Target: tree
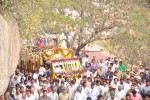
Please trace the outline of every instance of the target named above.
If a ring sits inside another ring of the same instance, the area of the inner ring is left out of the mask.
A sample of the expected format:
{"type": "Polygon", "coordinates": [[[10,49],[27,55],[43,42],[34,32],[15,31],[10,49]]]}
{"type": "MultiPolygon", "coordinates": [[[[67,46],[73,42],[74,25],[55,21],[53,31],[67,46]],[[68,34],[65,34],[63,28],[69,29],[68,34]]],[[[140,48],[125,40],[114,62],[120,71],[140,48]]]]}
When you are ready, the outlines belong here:
{"type": "Polygon", "coordinates": [[[126,23],[124,20],[126,20],[125,11],[123,11],[122,4],[124,1],[112,0],[107,0],[109,1],[103,0],[54,0],[57,1],[56,5],[55,5],[57,9],[58,7],[58,12],[72,18],[75,22],[70,24],[71,23],[61,23],[66,26],[66,29],[63,31],[65,38],[66,43],[68,48],[76,48],[76,55],[78,55],[79,51],[83,48],[88,44],[98,40],[104,40],[109,39],[111,38],[104,34],[109,34],[110,31],[114,32],[116,28],[126,23]]]}
{"type": "MultiPolygon", "coordinates": [[[[26,1],[22,0],[23,1],[17,0],[8,0],[11,1],[8,7],[7,6],[7,10],[11,12],[9,15],[13,16],[17,21],[19,25],[21,36],[23,38],[30,40],[40,35],[44,35],[44,33],[55,34],[61,34],[63,33],[65,38],[63,39],[66,41],[67,47],[72,49],[75,48],[76,50],[76,54],[78,55],[80,50],[86,46],[88,44],[97,41],[111,39],[110,35],[119,30],[123,27],[129,23],[128,15],[127,15],[129,7],[125,5],[130,4],[129,0],[30,0],[26,1]]],[[[4,14],[7,15],[9,14],[4,14]]]]}
{"type": "Polygon", "coordinates": [[[130,8],[127,14],[129,16],[130,24],[123,28],[118,32],[111,35],[112,37],[112,39],[108,41],[104,41],[100,44],[102,45],[108,50],[115,55],[118,56],[127,63],[131,65],[138,65],[140,60],[148,64],[149,60],[150,60],[148,56],[150,56],[150,51],[149,53],[150,48],[149,41],[150,34],[149,33],[150,29],[149,22],[150,22],[149,17],[150,17],[149,13],[149,8],[143,6],[143,4],[139,4],[139,2],[132,2],[127,6],[130,8]]]}

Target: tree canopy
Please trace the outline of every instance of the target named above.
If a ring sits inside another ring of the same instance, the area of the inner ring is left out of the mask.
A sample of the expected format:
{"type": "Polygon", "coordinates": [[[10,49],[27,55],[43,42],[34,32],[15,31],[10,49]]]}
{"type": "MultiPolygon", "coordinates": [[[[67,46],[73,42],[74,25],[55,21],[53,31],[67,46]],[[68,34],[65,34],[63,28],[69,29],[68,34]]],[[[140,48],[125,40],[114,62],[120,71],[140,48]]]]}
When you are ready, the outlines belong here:
{"type": "Polygon", "coordinates": [[[45,33],[50,34],[56,34],[63,35],[67,45],[67,47],[72,49],[75,48],[77,55],[82,48],[84,48],[88,44],[92,43],[96,41],[102,46],[116,55],[122,57],[123,60],[128,61],[132,63],[138,63],[138,60],[145,60],[149,54],[149,41],[150,37],[149,32],[150,28],[149,25],[150,17],[149,19],[150,14],[149,9],[149,0],[1,0],[0,2],[1,6],[0,7],[1,11],[4,16],[10,16],[14,18],[18,23],[20,29],[21,37],[29,40],[35,38],[40,35],[44,35],[45,33]]]}

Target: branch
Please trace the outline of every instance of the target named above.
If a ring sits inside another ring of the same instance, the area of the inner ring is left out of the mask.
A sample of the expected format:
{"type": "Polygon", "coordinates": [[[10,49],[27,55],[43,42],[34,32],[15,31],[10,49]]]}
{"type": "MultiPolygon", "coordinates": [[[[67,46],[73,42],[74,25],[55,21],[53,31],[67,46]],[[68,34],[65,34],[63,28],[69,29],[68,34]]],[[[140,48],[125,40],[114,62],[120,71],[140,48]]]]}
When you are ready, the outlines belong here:
{"type": "Polygon", "coordinates": [[[64,32],[64,36],[65,34],[66,39],[63,39],[66,41],[67,47],[68,48],[70,48],[69,40],[68,36],[68,32],[64,32]]]}

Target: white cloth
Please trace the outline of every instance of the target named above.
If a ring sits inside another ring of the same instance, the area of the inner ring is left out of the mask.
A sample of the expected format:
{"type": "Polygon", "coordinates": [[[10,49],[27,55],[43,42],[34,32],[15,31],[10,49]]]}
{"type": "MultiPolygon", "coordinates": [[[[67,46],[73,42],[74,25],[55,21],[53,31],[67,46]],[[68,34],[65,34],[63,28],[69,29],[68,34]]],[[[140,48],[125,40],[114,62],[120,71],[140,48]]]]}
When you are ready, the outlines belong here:
{"type": "Polygon", "coordinates": [[[46,71],[46,69],[44,67],[40,67],[39,71],[39,75],[43,75],[46,71]]]}
{"type": "Polygon", "coordinates": [[[90,61],[89,60],[87,57],[82,57],[82,66],[85,67],[86,63],[90,61]]]}
{"type": "Polygon", "coordinates": [[[73,99],[75,95],[75,90],[76,90],[75,86],[70,87],[72,86],[70,86],[68,87],[69,91],[69,100],[73,99]]]}
{"type": "Polygon", "coordinates": [[[26,100],[35,100],[35,98],[32,94],[29,98],[27,95],[26,100]]]}
{"type": "Polygon", "coordinates": [[[109,87],[107,86],[102,86],[100,88],[102,96],[103,95],[105,95],[103,94],[109,90],[109,87]]]}
{"type": "Polygon", "coordinates": [[[52,99],[49,100],[58,100],[59,98],[58,99],[58,94],[56,92],[54,93],[51,92],[50,94],[50,98],[52,99]]]}
{"type": "Polygon", "coordinates": [[[117,91],[118,89],[119,84],[120,86],[119,82],[116,84],[113,83],[115,82],[111,83],[111,84],[114,89],[115,87],[117,91]]]}
{"type": "Polygon", "coordinates": [[[98,67],[102,67],[103,69],[104,63],[100,63],[99,62],[98,67]]]}
{"type": "Polygon", "coordinates": [[[125,93],[129,92],[127,91],[130,90],[131,86],[131,84],[125,83],[124,84],[124,89],[125,93]]]}
{"type": "MultiPolygon", "coordinates": [[[[119,100],[118,98],[115,97],[114,98],[113,100],[119,100]]],[[[107,98],[107,100],[112,100],[111,97],[107,98]]],[[[121,99],[120,99],[121,100],[121,99]]]]}
{"type": "Polygon", "coordinates": [[[115,72],[115,66],[117,65],[113,65],[111,69],[112,72],[115,72]]]}
{"type": "Polygon", "coordinates": [[[84,74],[85,76],[90,77],[91,72],[87,70],[84,74]]]}
{"type": "Polygon", "coordinates": [[[79,86],[82,79],[83,78],[78,78],[80,79],[76,79],[76,85],[78,85],[79,86]]]}
{"type": "Polygon", "coordinates": [[[79,92],[75,93],[75,95],[74,100],[86,100],[86,97],[84,93],[80,93],[79,92]]]}
{"type": "Polygon", "coordinates": [[[89,89],[89,93],[90,93],[88,97],[91,97],[92,99],[93,100],[97,100],[97,96],[99,95],[99,92],[97,88],[91,89],[90,87],[89,89]]]}
{"type": "Polygon", "coordinates": [[[21,76],[19,75],[17,81],[18,79],[19,84],[20,82],[21,76]]]}
{"type": "Polygon", "coordinates": [[[120,100],[125,97],[126,94],[124,90],[118,91],[120,90],[116,91],[116,95],[118,99],[119,100],[120,100]]]}
{"type": "Polygon", "coordinates": [[[33,79],[37,79],[38,78],[38,74],[34,73],[33,75],[33,79]]]}
{"type": "Polygon", "coordinates": [[[39,100],[39,94],[37,92],[33,92],[35,93],[31,95],[35,98],[35,100],[39,100]]]}
{"type": "Polygon", "coordinates": [[[145,93],[150,94],[150,93],[147,92],[150,91],[150,86],[144,86],[142,89],[142,91],[145,95],[145,93]]]}
{"type": "Polygon", "coordinates": [[[86,97],[87,98],[90,94],[88,90],[89,90],[89,87],[83,88],[82,86],[82,92],[86,97]]]}

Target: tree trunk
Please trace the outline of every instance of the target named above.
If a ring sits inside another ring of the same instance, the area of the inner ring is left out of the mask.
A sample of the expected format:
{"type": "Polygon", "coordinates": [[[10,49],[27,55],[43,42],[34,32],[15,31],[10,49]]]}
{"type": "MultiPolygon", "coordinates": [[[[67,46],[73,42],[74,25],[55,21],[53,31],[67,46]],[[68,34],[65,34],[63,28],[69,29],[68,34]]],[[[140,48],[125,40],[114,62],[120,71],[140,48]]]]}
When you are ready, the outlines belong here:
{"type": "Polygon", "coordinates": [[[81,49],[85,47],[87,44],[88,43],[84,43],[79,46],[77,48],[75,52],[75,55],[77,56],[81,55],[79,53],[81,49]]]}

